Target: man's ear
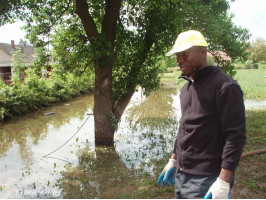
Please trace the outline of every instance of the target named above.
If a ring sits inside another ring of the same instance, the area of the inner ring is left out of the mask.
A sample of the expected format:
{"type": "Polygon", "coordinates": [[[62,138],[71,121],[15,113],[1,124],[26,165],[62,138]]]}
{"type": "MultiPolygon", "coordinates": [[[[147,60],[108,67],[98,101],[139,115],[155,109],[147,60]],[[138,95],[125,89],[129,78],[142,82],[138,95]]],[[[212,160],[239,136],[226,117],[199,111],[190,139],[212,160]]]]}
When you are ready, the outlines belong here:
{"type": "Polygon", "coordinates": [[[207,56],[207,49],[206,48],[202,48],[200,52],[201,56],[201,58],[206,58],[207,56]]]}

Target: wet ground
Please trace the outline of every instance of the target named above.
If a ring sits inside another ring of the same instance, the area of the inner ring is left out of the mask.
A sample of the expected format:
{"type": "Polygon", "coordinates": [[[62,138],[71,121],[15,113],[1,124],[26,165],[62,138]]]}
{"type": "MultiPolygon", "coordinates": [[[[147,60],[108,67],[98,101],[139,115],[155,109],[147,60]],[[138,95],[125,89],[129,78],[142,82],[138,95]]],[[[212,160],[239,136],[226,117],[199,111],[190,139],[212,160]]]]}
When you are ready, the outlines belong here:
{"type": "MultiPolygon", "coordinates": [[[[124,193],[129,193],[132,188],[128,182],[135,179],[138,174],[146,174],[157,177],[156,167],[158,162],[172,151],[173,142],[175,138],[180,116],[178,90],[174,88],[162,88],[158,92],[154,92],[147,98],[142,95],[141,90],[135,93],[121,120],[119,128],[115,134],[115,148],[99,147],[95,148],[94,141],[94,127],[93,116],[87,114],[92,113],[93,103],[93,96],[78,97],[71,101],[65,102],[37,112],[0,123],[0,198],[102,198],[106,196],[118,197],[124,193]],[[44,117],[43,113],[52,113],[44,117]]],[[[258,108],[266,102],[247,102],[246,108],[258,108]]]]}

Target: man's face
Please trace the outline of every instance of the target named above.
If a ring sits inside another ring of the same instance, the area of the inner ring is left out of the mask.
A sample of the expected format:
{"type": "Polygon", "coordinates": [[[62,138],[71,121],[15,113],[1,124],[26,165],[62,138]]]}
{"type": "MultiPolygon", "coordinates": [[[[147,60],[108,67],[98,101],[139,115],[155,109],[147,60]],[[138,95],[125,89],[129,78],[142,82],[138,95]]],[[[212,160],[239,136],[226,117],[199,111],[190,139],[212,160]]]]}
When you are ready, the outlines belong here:
{"type": "Polygon", "coordinates": [[[190,49],[186,49],[188,50],[182,52],[176,53],[176,59],[181,71],[182,71],[184,75],[190,75],[193,77],[194,77],[195,71],[196,68],[200,68],[202,65],[201,53],[202,47],[191,47],[190,49]]]}

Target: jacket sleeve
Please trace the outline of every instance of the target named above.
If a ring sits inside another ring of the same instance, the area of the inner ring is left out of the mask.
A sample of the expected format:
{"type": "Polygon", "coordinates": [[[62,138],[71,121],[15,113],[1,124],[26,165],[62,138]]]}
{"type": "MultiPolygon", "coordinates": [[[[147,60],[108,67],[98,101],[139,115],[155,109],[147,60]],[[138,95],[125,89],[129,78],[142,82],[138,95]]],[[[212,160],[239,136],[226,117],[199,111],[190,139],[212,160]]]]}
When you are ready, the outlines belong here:
{"type": "Polygon", "coordinates": [[[177,144],[177,137],[174,144],[173,152],[171,152],[176,154],[177,144]]]}
{"type": "Polygon", "coordinates": [[[222,157],[222,163],[221,167],[228,170],[234,171],[240,160],[243,148],[245,144],[246,140],[246,135],[245,133],[246,129],[245,110],[242,91],[238,84],[234,83],[226,86],[222,88],[222,89],[217,95],[216,101],[218,114],[222,125],[223,138],[225,139],[225,144],[222,157]]]}

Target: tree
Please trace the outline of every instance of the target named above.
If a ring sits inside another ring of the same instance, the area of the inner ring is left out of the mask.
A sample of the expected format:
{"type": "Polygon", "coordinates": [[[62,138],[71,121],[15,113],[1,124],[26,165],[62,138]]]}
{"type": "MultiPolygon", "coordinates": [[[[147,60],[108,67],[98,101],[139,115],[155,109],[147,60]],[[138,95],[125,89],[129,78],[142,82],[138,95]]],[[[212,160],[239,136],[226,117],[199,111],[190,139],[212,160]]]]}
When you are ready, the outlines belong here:
{"type": "Polygon", "coordinates": [[[21,39],[19,41],[19,45],[24,46],[29,46],[29,44],[27,40],[21,39]]]}
{"type": "Polygon", "coordinates": [[[23,7],[20,0],[2,0],[4,1],[0,1],[0,26],[4,24],[6,21],[10,22],[16,17],[16,13],[17,11],[23,7]],[[16,11],[15,12],[11,12],[14,11],[16,11]]]}
{"type": "Polygon", "coordinates": [[[253,42],[252,43],[249,49],[250,56],[250,60],[254,63],[265,62],[266,60],[266,41],[262,38],[255,38],[257,39],[253,42]]]}
{"type": "MultiPolygon", "coordinates": [[[[227,0],[162,0],[158,1],[148,0],[75,0],[64,0],[60,1],[48,0],[35,1],[31,0],[23,0],[19,5],[26,11],[16,8],[10,8],[2,18],[3,24],[15,14],[20,17],[24,16],[27,22],[28,39],[37,47],[44,46],[52,42],[57,61],[61,64],[62,72],[66,70],[78,70],[84,67],[89,67],[93,68],[95,75],[94,101],[95,137],[96,145],[113,145],[113,140],[115,128],[122,115],[134,92],[137,85],[141,86],[146,94],[159,87],[159,70],[156,61],[171,48],[178,33],[190,29],[197,29],[205,35],[210,45],[210,50],[223,50],[233,59],[244,56],[247,47],[245,42],[249,37],[247,30],[236,27],[227,13],[229,6],[227,0]],[[71,64],[75,61],[82,63],[81,67],[71,64]]],[[[233,70],[225,66],[221,67],[229,73],[233,70]]]]}
{"type": "Polygon", "coordinates": [[[16,87],[24,77],[24,71],[26,67],[25,62],[25,56],[21,51],[20,49],[16,51],[12,54],[12,85],[16,87]]]}

